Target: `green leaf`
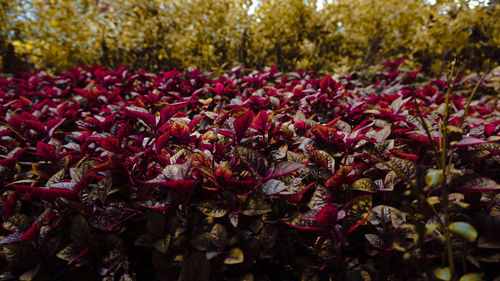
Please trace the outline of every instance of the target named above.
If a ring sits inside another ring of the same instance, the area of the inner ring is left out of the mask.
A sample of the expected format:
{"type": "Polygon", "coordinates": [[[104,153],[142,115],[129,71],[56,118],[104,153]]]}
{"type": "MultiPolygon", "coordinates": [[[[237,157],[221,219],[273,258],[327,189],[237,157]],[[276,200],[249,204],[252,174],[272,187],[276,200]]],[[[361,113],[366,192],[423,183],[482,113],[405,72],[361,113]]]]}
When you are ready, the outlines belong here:
{"type": "Polygon", "coordinates": [[[210,234],[212,241],[213,244],[216,248],[221,249],[225,248],[225,247],[227,243],[228,237],[226,229],[220,224],[215,224],[212,228],[210,234]]]}
{"type": "Polygon", "coordinates": [[[414,177],[416,173],[416,164],[411,161],[404,159],[395,157],[391,157],[391,158],[390,162],[395,169],[399,169],[404,175],[410,179],[414,178],[414,177]]]}
{"type": "Polygon", "coordinates": [[[434,270],[434,274],[437,279],[442,280],[446,281],[451,280],[451,275],[450,268],[446,267],[447,268],[438,268],[434,270]]]}
{"type": "Polygon", "coordinates": [[[251,149],[241,146],[240,145],[237,149],[239,156],[249,165],[253,168],[257,170],[261,176],[265,175],[268,169],[268,161],[259,153],[251,149]]]}
{"type": "Polygon", "coordinates": [[[65,173],[65,169],[63,169],[59,171],[51,176],[48,181],[47,180],[46,186],[50,186],[55,183],[61,182],[63,180],[65,173]]]}
{"type": "Polygon", "coordinates": [[[449,225],[449,230],[455,234],[460,236],[464,238],[470,242],[474,242],[477,238],[478,234],[474,227],[468,223],[464,222],[454,222],[449,225]]]}
{"type": "Polygon", "coordinates": [[[131,277],[133,276],[129,275],[131,274],[125,273],[120,277],[119,281],[134,281],[134,278],[131,277]]]}
{"type": "Polygon", "coordinates": [[[149,247],[154,245],[155,243],[155,238],[151,233],[148,233],[141,235],[135,240],[134,245],[137,246],[149,247]]]}
{"type": "Polygon", "coordinates": [[[363,178],[359,179],[352,184],[352,189],[358,190],[366,192],[374,193],[377,191],[377,187],[373,181],[371,179],[367,178],[363,178]]]}
{"type": "Polygon", "coordinates": [[[394,148],[395,144],[395,141],[392,139],[388,140],[386,140],[375,144],[374,149],[376,153],[376,154],[380,155],[385,153],[389,151],[394,148]]]}
{"type": "Polygon", "coordinates": [[[267,195],[274,195],[279,193],[287,189],[287,186],[282,181],[274,179],[271,179],[267,181],[262,185],[262,192],[267,195]]]}
{"type": "Polygon", "coordinates": [[[38,272],[41,265],[41,263],[38,263],[36,266],[23,273],[19,278],[20,281],[29,281],[33,280],[38,272]]]}
{"type": "Polygon", "coordinates": [[[244,256],[242,250],[239,248],[232,248],[227,254],[225,260],[224,258],[224,263],[227,264],[238,264],[243,262],[244,260],[244,256]]]}
{"type": "Polygon", "coordinates": [[[432,234],[437,230],[439,230],[439,229],[441,225],[439,223],[435,222],[430,222],[432,223],[428,223],[425,225],[426,229],[425,235],[428,236],[432,234]]]}
{"type": "Polygon", "coordinates": [[[327,199],[330,194],[330,192],[326,187],[322,185],[318,185],[315,190],[307,206],[311,209],[320,209],[327,203],[327,199]]]}
{"type": "Polygon", "coordinates": [[[431,196],[426,199],[426,202],[431,206],[435,205],[440,203],[440,198],[437,196],[431,196]]]}
{"type": "Polygon", "coordinates": [[[56,254],[56,258],[57,257],[65,261],[69,262],[75,258],[81,251],[81,250],[77,245],[73,244],[70,244],[56,254]]]}
{"type": "Polygon", "coordinates": [[[210,265],[208,261],[205,256],[205,254],[200,252],[196,252],[190,256],[183,262],[178,281],[208,281],[210,276],[210,265]]]}
{"type": "Polygon", "coordinates": [[[309,151],[309,157],[318,165],[330,171],[330,173],[334,173],[335,171],[335,160],[331,155],[324,151],[320,150],[313,150],[309,151]]]}
{"type": "Polygon", "coordinates": [[[31,166],[32,166],[32,170],[34,174],[40,177],[44,177],[46,178],[50,177],[56,173],[57,173],[57,167],[51,164],[43,163],[32,163],[31,166]]]}
{"type": "Polygon", "coordinates": [[[211,237],[210,233],[201,233],[190,240],[190,242],[193,246],[196,249],[200,251],[208,251],[213,248],[212,245],[212,235],[211,237]]]}
{"type": "Polygon", "coordinates": [[[271,205],[262,199],[253,197],[249,197],[246,201],[245,208],[241,213],[247,216],[251,216],[262,215],[272,211],[272,209],[271,205]]]}
{"type": "Polygon", "coordinates": [[[197,209],[207,216],[218,218],[223,217],[228,211],[227,209],[222,207],[218,205],[216,205],[208,201],[207,201],[200,203],[197,207],[197,209]]]}
{"type": "Polygon", "coordinates": [[[81,214],[77,214],[74,218],[72,224],[70,236],[71,236],[71,240],[78,246],[83,247],[85,247],[90,243],[91,239],[91,230],[89,225],[86,220],[81,214]]]}
{"type": "Polygon", "coordinates": [[[170,243],[171,237],[170,233],[169,235],[168,233],[166,236],[159,240],[155,242],[154,247],[155,249],[164,254],[166,254],[170,243]]]}
{"type": "Polygon", "coordinates": [[[90,162],[86,161],[85,161],[79,165],[74,171],[71,182],[76,183],[80,182],[87,174],[91,166],[90,162]]]}
{"type": "Polygon", "coordinates": [[[459,281],[479,281],[483,280],[482,275],[479,273],[469,273],[462,276],[459,281]]]}
{"type": "Polygon", "coordinates": [[[347,231],[349,233],[353,231],[362,224],[366,221],[370,213],[372,206],[372,195],[364,195],[355,198],[345,204],[344,208],[346,215],[342,221],[344,227],[347,231]]]}
{"type": "Polygon", "coordinates": [[[157,236],[163,236],[165,229],[165,218],[161,213],[157,212],[152,212],[148,214],[147,224],[147,228],[149,232],[157,236]]]}
{"type": "Polygon", "coordinates": [[[384,225],[388,225],[392,223],[392,214],[395,213],[400,213],[400,211],[393,207],[385,205],[379,205],[374,207],[373,207],[367,220],[370,223],[376,227],[383,227],[384,225]]]}
{"type": "Polygon", "coordinates": [[[439,169],[440,170],[434,169],[428,169],[426,175],[425,180],[426,184],[430,187],[434,187],[444,182],[444,180],[443,171],[439,169]]]}
{"type": "Polygon", "coordinates": [[[8,218],[2,225],[4,229],[13,232],[23,232],[27,230],[31,225],[29,220],[27,216],[23,214],[17,214],[8,218]]]}
{"type": "Polygon", "coordinates": [[[252,273],[248,273],[244,275],[239,278],[238,281],[254,281],[254,277],[252,273]]]}
{"type": "Polygon", "coordinates": [[[320,280],[319,276],[320,276],[319,272],[310,268],[305,268],[302,272],[300,277],[300,281],[318,281],[320,280]]]}

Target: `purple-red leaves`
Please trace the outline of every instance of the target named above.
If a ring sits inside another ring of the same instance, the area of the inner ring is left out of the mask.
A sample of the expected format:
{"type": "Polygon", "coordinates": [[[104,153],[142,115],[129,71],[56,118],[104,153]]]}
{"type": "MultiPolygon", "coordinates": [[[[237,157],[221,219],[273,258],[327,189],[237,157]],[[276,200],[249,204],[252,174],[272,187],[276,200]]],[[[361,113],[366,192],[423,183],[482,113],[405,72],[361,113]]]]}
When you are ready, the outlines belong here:
{"type": "Polygon", "coordinates": [[[130,107],[126,107],[124,112],[129,116],[134,118],[138,118],[144,121],[147,125],[151,127],[155,127],[156,125],[156,119],[155,115],[150,113],[145,109],[135,106],[128,106],[130,107]]]}
{"type": "Polygon", "coordinates": [[[390,61],[382,62],[381,65],[391,68],[393,70],[398,68],[401,63],[405,61],[405,60],[409,57],[405,56],[399,59],[394,61],[390,61]]]}
{"type": "Polygon", "coordinates": [[[111,152],[118,154],[122,152],[120,139],[115,137],[107,137],[109,138],[104,138],[101,142],[101,146],[105,149],[111,152]]]}
{"type": "Polygon", "coordinates": [[[298,170],[305,166],[302,164],[290,161],[284,161],[286,162],[281,162],[275,165],[275,167],[269,170],[264,179],[268,179],[280,177],[289,174],[298,170]]]}
{"type": "Polygon", "coordinates": [[[215,93],[218,95],[222,96],[224,92],[224,85],[220,83],[217,83],[216,87],[215,85],[215,93]]]}
{"type": "Polygon", "coordinates": [[[266,132],[269,116],[265,111],[260,111],[257,115],[253,121],[252,128],[256,130],[262,134],[266,132]]]}
{"type": "Polygon", "coordinates": [[[52,202],[58,197],[62,197],[71,200],[78,201],[79,199],[77,194],[75,191],[67,189],[57,188],[34,187],[25,185],[12,184],[8,186],[14,188],[20,192],[24,192],[28,193],[33,196],[47,201],[52,202]]]}
{"type": "Polygon", "coordinates": [[[217,125],[222,126],[227,119],[231,117],[237,118],[247,112],[248,110],[247,108],[240,106],[239,106],[221,114],[214,120],[214,124],[217,125]]]}
{"type": "Polygon", "coordinates": [[[188,180],[180,180],[168,181],[160,183],[162,186],[173,189],[183,197],[185,197],[189,192],[191,188],[197,180],[191,179],[188,180]]]}
{"type": "Polygon", "coordinates": [[[189,126],[185,124],[178,121],[175,121],[172,125],[170,129],[170,134],[176,138],[177,138],[178,142],[184,144],[188,143],[189,136],[190,132],[189,126]]]}
{"type": "Polygon", "coordinates": [[[326,205],[320,210],[315,219],[317,223],[318,223],[323,226],[329,226],[333,225],[337,222],[337,218],[338,212],[337,204],[332,204],[334,205],[326,205]]]}
{"type": "Polygon", "coordinates": [[[325,185],[328,187],[338,187],[343,184],[346,183],[351,183],[351,181],[348,176],[351,171],[352,171],[353,167],[351,166],[342,165],[336,172],[336,173],[325,181],[325,185]]]}
{"type": "Polygon", "coordinates": [[[229,169],[223,166],[220,166],[215,169],[215,175],[218,177],[223,179],[227,181],[228,180],[230,179],[232,175],[232,171],[229,169]]]}
{"type": "Polygon", "coordinates": [[[249,110],[243,114],[235,119],[233,124],[235,132],[236,137],[238,141],[242,139],[244,136],[246,131],[250,125],[253,121],[254,117],[255,116],[253,110],[249,110]]]}
{"type": "MultiPolygon", "coordinates": [[[[215,267],[208,276],[218,279],[248,279],[247,272],[255,272],[261,278],[261,264],[271,261],[278,272],[268,275],[290,277],[291,268],[303,279],[325,275],[335,264],[340,279],[353,277],[342,266],[347,264],[379,279],[388,277],[380,261],[389,254],[398,263],[407,252],[415,262],[420,260],[412,221],[404,212],[394,212],[404,200],[412,203],[407,205],[433,235],[422,237],[430,258],[442,255],[442,246],[435,213],[425,211],[430,203],[442,216],[442,184],[424,184],[425,170],[438,169],[433,150],[415,107],[415,101],[436,145],[440,149],[440,126],[443,122],[446,81],[423,82],[414,78],[421,69],[408,73],[397,70],[403,59],[383,64],[392,69],[381,75],[387,78],[368,86],[354,75],[321,77],[302,71],[283,74],[276,67],[263,71],[253,71],[243,68],[215,79],[194,68],[183,73],[176,70],[155,74],[144,72],[135,74],[123,67],[114,72],[98,67],[80,67],[53,77],[40,72],[17,78],[0,79],[0,186],[4,187],[0,199],[2,220],[3,272],[26,272],[21,276],[7,276],[12,279],[26,279],[36,273],[36,279],[47,279],[45,266],[57,257],[70,263],[64,270],[71,276],[73,267],[96,271],[89,276],[129,280],[129,273],[143,272],[166,279],[179,279],[176,272],[188,272],[191,268],[178,268],[184,259],[215,267]],[[374,203],[395,209],[389,213],[385,208],[375,210],[378,222],[362,228],[374,203]],[[307,264],[288,265],[285,256],[298,251],[307,264]],[[28,268],[11,265],[13,253],[20,253],[28,268]],[[407,185],[415,185],[429,200],[422,203],[407,185]],[[245,265],[227,275],[225,269],[237,262],[245,265]],[[152,253],[152,262],[138,262],[145,253],[152,253]],[[141,252],[129,247],[150,247],[141,252]],[[346,234],[357,231],[354,241],[346,234]],[[374,264],[367,267],[360,263],[367,260],[374,264]],[[375,246],[368,253],[365,245],[375,246]]],[[[498,100],[490,97],[490,81],[496,81],[493,73],[478,88],[482,95],[472,100],[462,127],[457,128],[474,84],[467,79],[458,80],[451,93],[449,135],[446,146],[452,165],[446,187],[451,189],[449,206],[461,218],[473,221],[478,230],[477,245],[469,243],[470,255],[481,254],[481,261],[496,258],[480,247],[495,246],[484,233],[490,223],[480,226],[482,218],[498,217],[498,157],[500,153],[498,100]],[[487,192],[478,197],[464,194],[487,192]]],[[[397,270],[389,273],[396,279],[415,277],[397,270]]],[[[438,259],[430,259],[430,267],[439,265],[438,259]]]]}
{"type": "Polygon", "coordinates": [[[179,103],[175,103],[164,105],[161,110],[160,115],[160,119],[158,125],[158,127],[164,125],[168,120],[185,107],[187,106],[188,102],[177,102],[179,103]]]}
{"type": "Polygon", "coordinates": [[[37,155],[41,157],[43,159],[49,161],[53,161],[57,158],[56,151],[56,147],[52,145],[44,143],[39,141],[38,143],[37,141],[37,155]]]}

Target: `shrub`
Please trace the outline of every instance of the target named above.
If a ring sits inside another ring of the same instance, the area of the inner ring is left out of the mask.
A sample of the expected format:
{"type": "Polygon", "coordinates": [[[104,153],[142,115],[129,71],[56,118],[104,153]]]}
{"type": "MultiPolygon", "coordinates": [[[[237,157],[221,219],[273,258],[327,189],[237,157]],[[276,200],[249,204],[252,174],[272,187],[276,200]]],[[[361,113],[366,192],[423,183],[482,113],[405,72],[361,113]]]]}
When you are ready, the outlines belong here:
{"type": "Polygon", "coordinates": [[[352,76],[319,77],[305,72],[278,73],[274,67],[263,71],[250,71],[239,67],[217,78],[192,68],[183,73],[176,70],[155,74],[144,72],[134,73],[123,67],[115,71],[99,67],[80,67],[54,77],[40,71],[21,77],[0,80],[0,162],[2,230],[0,234],[2,277],[26,280],[96,280],[278,280],[432,279],[471,278],[491,280],[497,276],[499,212],[499,127],[498,96],[488,96],[493,87],[498,87],[498,69],[484,77],[447,75],[449,79],[421,80],[417,71],[409,73],[397,71],[402,60],[383,63],[390,70],[381,73],[376,83],[364,87],[352,76]]]}

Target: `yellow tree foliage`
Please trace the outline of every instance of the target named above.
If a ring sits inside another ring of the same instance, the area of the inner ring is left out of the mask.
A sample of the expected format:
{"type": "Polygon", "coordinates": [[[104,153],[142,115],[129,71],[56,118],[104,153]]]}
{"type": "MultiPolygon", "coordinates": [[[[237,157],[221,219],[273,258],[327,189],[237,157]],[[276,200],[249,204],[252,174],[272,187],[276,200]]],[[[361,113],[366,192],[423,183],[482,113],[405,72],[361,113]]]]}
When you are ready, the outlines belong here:
{"type": "Polygon", "coordinates": [[[112,68],[123,65],[139,70],[156,71],[174,68],[194,67],[219,72],[237,65],[254,68],[275,65],[282,71],[301,70],[315,70],[325,73],[347,73],[351,71],[374,72],[382,61],[408,56],[405,66],[412,68],[422,65],[427,73],[434,75],[441,73],[442,62],[457,56],[470,71],[485,69],[489,60],[500,57],[500,5],[494,1],[444,0],[302,0],[152,0],[148,1],[136,0],[0,0],[0,56],[3,62],[3,71],[9,71],[8,67],[23,61],[35,68],[44,68],[56,72],[65,71],[72,66],[99,64],[112,68]],[[17,61],[12,62],[14,51],[17,61]]]}

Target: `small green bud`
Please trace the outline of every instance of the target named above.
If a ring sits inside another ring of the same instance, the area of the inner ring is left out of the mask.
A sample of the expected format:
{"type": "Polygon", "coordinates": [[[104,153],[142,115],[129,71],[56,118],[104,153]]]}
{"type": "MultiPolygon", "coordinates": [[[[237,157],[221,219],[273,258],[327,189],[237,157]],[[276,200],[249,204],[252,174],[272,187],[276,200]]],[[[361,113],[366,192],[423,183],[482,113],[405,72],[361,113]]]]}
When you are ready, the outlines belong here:
{"type": "Polygon", "coordinates": [[[425,179],[426,184],[430,187],[434,187],[444,182],[444,178],[443,171],[438,169],[428,169],[427,172],[425,179]]]}

